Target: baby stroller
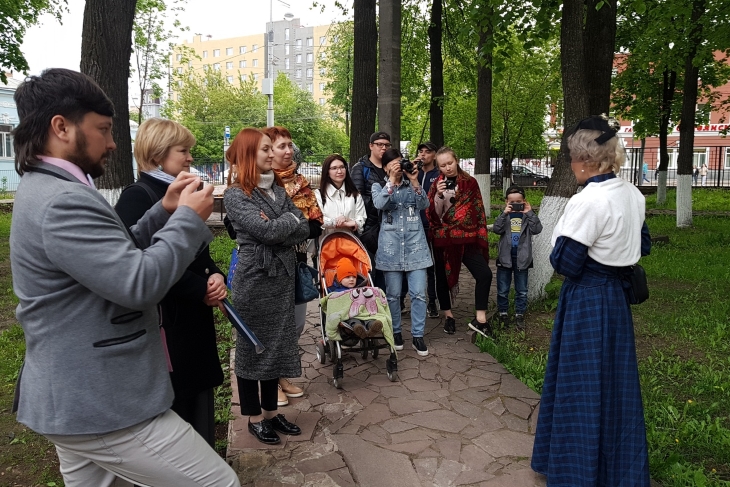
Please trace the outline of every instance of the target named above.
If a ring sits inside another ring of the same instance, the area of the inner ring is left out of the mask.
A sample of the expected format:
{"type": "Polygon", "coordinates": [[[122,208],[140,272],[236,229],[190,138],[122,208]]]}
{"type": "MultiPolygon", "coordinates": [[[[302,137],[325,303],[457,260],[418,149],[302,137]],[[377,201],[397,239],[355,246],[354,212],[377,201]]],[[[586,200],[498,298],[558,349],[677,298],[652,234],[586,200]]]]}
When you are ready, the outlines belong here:
{"type": "MultiPolygon", "coordinates": [[[[321,364],[325,364],[328,358],[334,364],[333,371],[333,383],[336,388],[341,388],[344,370],[342,362],[343,352],[360,352],[364,360],[370,352],[373,359],[377,358],[381,349],[390,349],[390,355],[386,362],[387,378],[393,382],[397,380],[397,361],[395,349],[389,345],[383,335],[361,338],[354,334],[346,323],[340,322],[336,330],[327,330],[326,323],[326,314],[320,304],[320,325],[322,337],[316,344],[316,355],[321,364]]],[[[370,258],[364,246],[358,238],[349,232],[338,231],[327,235],[321,240],[318,257],[318,265],[321,281],[320,291],[321,297],[329,295],[329,290],[335,282],[337,262],[344,257],[349,258],[356,268],[359,276],[356,287],[373,286],[370,272],[372,268],[370,258]]],[[[392,326],[388,325],[390,333],[392,334],[392,326]]]]}

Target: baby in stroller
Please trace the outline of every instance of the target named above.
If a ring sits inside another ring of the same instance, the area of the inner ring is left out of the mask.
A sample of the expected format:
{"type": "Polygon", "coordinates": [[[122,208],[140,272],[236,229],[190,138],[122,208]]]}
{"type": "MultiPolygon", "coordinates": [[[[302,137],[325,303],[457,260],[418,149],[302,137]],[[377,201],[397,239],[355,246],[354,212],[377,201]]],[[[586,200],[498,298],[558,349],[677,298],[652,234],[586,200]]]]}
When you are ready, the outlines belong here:
{"type": "MultiPolygon", "coordinates": [[[[343,319],[342,322],[350,326],[353,332],[362,339],[369,337],[380,335],[383,329],[383,323],[378,315],[378,300],[387,307],[387,301],[378,288],[363,287],[363,279],[360,279],[360,286],[358,286],[358,276],[356,268],[348,258],[343,257],[338,262],[336,268],[337,279],[329,291],[344,293],[338,297],[349,295],[352,303],[349,308],[349,319],[343,319]]],[[[330,303],[329,308],[332,309],[334,303],[330,303]]],[[[348,304],[346,298],[343,303],[348,304]]],[[[336,298],[332,294],[331,299],[336,298]]]]}
{"type": "Polygon", "coordinates": [[[322,298],[321,303],[326,313],[326,329],[331,339],[337,339],[336,334],[340,325],[350,330],[361,339],[382,335],[389,344],[393,341],[392,332],[392,319],[385,294],[379,288],[367,286],[368,282],[363,276],[359,276],[356,268],[349,257],[341,257],[336,263],[336,279],[328,289],[329,294],[322,298]]]}

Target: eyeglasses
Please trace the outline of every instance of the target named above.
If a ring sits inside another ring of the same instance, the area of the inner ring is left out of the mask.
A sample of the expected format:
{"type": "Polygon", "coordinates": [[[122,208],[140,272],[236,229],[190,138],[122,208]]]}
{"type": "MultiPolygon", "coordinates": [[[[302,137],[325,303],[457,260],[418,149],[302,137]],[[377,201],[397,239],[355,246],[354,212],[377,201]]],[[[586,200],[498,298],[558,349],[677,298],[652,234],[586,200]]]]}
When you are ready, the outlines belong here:
{"type": "Polygon", "coordinates": [[[346,171],[346,167],[344,166],[340,166],[332,167],[332,166],[328,169],[331,171],[337,172],[342,171],[346,171]]]}
{"type": "Polygon", "coordinates": [[[384,148],[388,149],[392,147],[392,144],[390,143],[375,142],[372,144],[380,148],[384,148]]]}

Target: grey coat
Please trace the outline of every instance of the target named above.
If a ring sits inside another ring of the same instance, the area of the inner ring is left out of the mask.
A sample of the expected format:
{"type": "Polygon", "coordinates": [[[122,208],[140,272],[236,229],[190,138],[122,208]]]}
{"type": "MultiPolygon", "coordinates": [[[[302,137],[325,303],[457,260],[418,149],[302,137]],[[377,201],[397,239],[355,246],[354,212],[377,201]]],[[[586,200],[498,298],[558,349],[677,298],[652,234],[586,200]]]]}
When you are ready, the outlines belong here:
{"type": "MultiPolygon", "coordinates": [[[[523,220],[517,252],[517,270],[524,270],[532,267],[533,263],[532,252],[532,236],[541,233],[542,229],[542,225],[536,214],[531,210],[523,214],[523,220]]],[[[510,220],[509,215],[502,212],[494,222],[492,230],[495,234],[501,235],[498,245],[498,255],[496,261],[497,267],[513,268],[511,252],[512,246],[510,220]]]]}
{"type": "Polygon", "coordinates": [[[297,377],[302,374],[294,312],[294,293],[296,257],[292,246],[306,240],[309,235],[309,224],[282,187],[274,185],[275,201],[256,188],[249,197],[239,187],[232,187],[226,190],[224,200],[227,214],[235,230],[239,247],[238,262],[232,285],[232,302],[237,311],[264,345],[266,351],[257,355],[248,342],[238,337],[236,347],[235,374],[243,379],[265,380],[283,377],[297,377]],[[268,221],[259,216],[262,211],[267,215],[268,221]]]}
{"type": "Polygon", "coordinates": [[[37,167],[49,173],[29,172],[22,176],[15,198],[10,239],[10,254],[14,291],[18,298],[17,317],[25,333],[26,355],[16,391],[19,421],[39,433],[61,435],[102,434],[137,424],[165,412],[172,404],[173,394],[160,336],[157,304],[212,237],[204,222],[190,208],[181,207],[171,216],[157,202],[131,230],[144,250],[136,247],[120,218],[98,191],[81,183],[71,173],[41,162],[37,167]]]}

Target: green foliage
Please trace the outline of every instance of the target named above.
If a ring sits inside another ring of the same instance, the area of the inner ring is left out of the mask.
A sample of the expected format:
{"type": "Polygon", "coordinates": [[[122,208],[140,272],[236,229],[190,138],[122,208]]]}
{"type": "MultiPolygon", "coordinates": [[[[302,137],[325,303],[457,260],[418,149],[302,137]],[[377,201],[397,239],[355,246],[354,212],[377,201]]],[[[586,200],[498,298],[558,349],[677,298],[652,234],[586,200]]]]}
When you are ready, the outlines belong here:
{"type": "MultiPolygon", "coordinates": [[[[669,130],[678,123],[682,101],[682,90],[685,58],[691,47],[690,32],[694,24],[691,20],[692,0],[669,2],[658,0],[641,0],[641,2],[620,3],[617,33],[617,49],[627,54],[619,60],[613,85],[612,103],[618,115],[634,122],[634,132],[638,138],[659,135],[663,84],[665,72],[674,71],[677,75],[669,130]]],[[[719,111],[728,104],[728,97],[717,89],[730,80],[730,68],[724,58],[716,56],[717,52],[730,53],[730,35],[727,29],[711,28],[727,22],[727,7],[724,2],[708,1],[700,23],[706,27],[693,62],[700,67],[700,84],[698,96],[706,106],[704,111],[698,109],[695,122],[700,123],[710,110],[719,111]]]]}
{"type": "MultiPolygon", "coordinates": [[[[169,100],[163,111],[164,115],[181,123],[191,130],[198,141],[191,151],[195,159],[202,161],[223,161],[223,138],[225,126],[230,126],[232,137],[245,127],[265,127],[267,99],[258,89],[258,84],[251,74],[250,78],[239,77],[236,83],[229,83],[218,70],[208,70],[202,75],[190,69],[184,73],[175,75],[175,82],[180,82],[178,100],[169,100]]],[[[336,122],[327,116],[307,91],[302,90],[292,83],[285,74],[281,73],[275,82],[274,110],[277,124],[287,127],[292,134],[294,142],[299,146],[303,153],[318,154],[343,151],[347,146],[347,140],[336,122]]]]}
{"type": "Polygon", "coordinates": [[[60,22],[62,13],[67,11],[67,0],[0,0],[0,18],[4,19],[0,34],[0,82],[7,83],[7,78],[4,72],[6,70],[26,72],[30,69],[24,55],[20,49],[27,29],[36,23],[41,15],[48,13],[53,14],[60,22]]]}
{"type": "Polygon", "coordinates": [[[190,29],[182,27],[177,18],[171,23],[177,32],[174,32],[166,27],[168,16],[171,12],[176,17],[178,13],[183,10],[186,0],[137,0],[132,39],[133,59],[135,63],[132,71],[136,72],[138,85],[140,91],[137,122],[141,123],[143,119],[142,107],[146,90],[152,90],[152,98],[159,98],[163,91],[158,82],[168,77],[168,64],[173,49],[172,38],[190,29]]]}
{"type": "Polygon", "coordinates": [[[515,35],[510,39],[511,45],[504,51],[514,53],[496,78],[492,91],[492,146],[501,152],[503,160],[510,163],[519,153],[523,152],[546,149],[544,138],[546,108],[559,100],[562,96],[559,61],[559,52],[555,43],[546,43],[529,49],[515,35]]]}
{"type": "MultiPolygon", "coordinates": [[[[352,21],[347,21],[333,24],[328,33],[328,46],[326,57],[321,61],[320,66],[325,69],[326,79],[325,91],[330,97],[329,104],[334,107],[341,117],[352,112],[353,59],[354,39],[354,25],[352,21]]],[[[349,125],[349,119],[343,122],[349,125]]],[[[350,131],[348,126],[345,131],[350,131]]]]}

